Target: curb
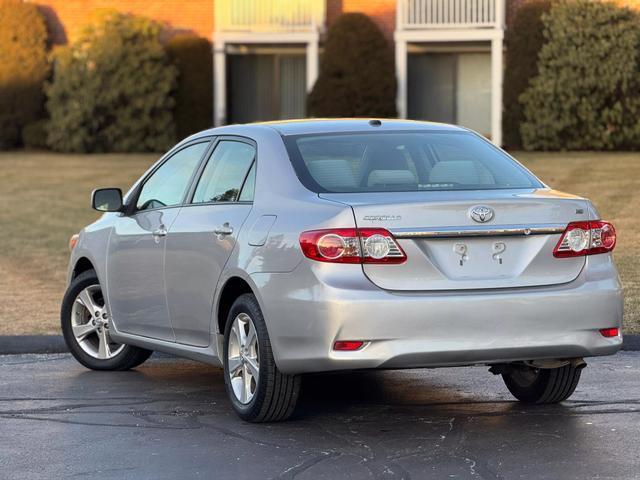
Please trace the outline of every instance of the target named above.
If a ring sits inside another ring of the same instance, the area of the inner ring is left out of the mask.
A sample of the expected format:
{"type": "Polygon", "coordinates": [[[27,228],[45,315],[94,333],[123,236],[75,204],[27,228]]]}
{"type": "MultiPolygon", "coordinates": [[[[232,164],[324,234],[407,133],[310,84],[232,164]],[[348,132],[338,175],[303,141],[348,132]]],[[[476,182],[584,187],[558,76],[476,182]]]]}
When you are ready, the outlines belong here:
{"type": "MultiPolygon", "coordinates": [[[[67,353],[68,349],[61,335],[8,335],[4,336],[0,335],[0,355],[23,354],[34,354],[67,353]]],[[[640,335],[625,335],[622,350],[629,351],[640,351],[640,335]]]]}
{"type": "Polygon", "coordinates": [[[0,336],[0,355],[21,354],[36,354],[59,353],[67,353],[68,349],[63,339],[62,335],[8,335],[4,336],[0,336]]]}
{"type": "Polygon", "coordinates": [[[623,339],[623,345],[622,349],[628,351],[640,351],[640,335],[625,335],[623,339]]]}

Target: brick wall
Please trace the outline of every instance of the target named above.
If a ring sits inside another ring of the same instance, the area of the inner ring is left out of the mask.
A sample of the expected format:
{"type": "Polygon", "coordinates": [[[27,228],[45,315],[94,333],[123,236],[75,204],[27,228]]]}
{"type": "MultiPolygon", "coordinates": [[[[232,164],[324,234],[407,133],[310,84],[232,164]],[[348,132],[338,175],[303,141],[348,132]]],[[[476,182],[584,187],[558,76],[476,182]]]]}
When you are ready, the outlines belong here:
{"type": "MultiPolygon", "coordinates": [[[[143,15],[156,19],[176,31],[189,31],[203,37],[210,38],[214,27],[214,0],[27,0],[38,5],[45,16],[54,44],[62,44],[74,39],[90,19],[93,12],[100,9],[114,9],[124,12],[143,15]]],[[[388,38],[392,41],[395,28],[396,0],[327,0],[327,22],[330,26],[341,13],[360,12],[369,16],[377,23],[388,38]]],[[[506,0],[506,14],[507,26],[511,24],[517,10],[521,5],[530,0],[506,0]]],[[[618,3],[640,8],[640,0],[618,0],[618,3]]]]}
{"type": "MultiPolygon", "coordinates": [[[[77,37],[83,26],[90,22],[91,16],[98,9],[113,9],[123,12],[144,15],[166,24],[173,30],[182,31],[190,31],[200,36],[211,38],[214,25],[213,18],[214,0],[68,0],[27,0],[38,5],[45,16],[54,44],[63,44],[77,37]]],[[[327,0],[327,22],[329,26],[341,13],[354,12],[362,12],[371,17],[380,27],[388,38],[392,40],[395,24],[396,0],[327,0]]]]}
{"type": "Polygon", "coordinates": [[[152,18],[165,24],[172,30],[190,32],[206,38],[211,38],[213,29],[213,0],[87,0],[31,0],[37,4],[44,15],[54,44],[62,44],[74,39],[90,20],[92,15],[96,10],[105,9],[113,9],[123,12],[142,15],[152,18]]]}
{"type": "Polygon", "coordinates": [[[358,12],[366,14],[374,20],[390,40],[393,39],[393,33],[395,29],[396,15],[396,0],[327,0],[327,22],[329,26],[342,13],[358,12]]]}

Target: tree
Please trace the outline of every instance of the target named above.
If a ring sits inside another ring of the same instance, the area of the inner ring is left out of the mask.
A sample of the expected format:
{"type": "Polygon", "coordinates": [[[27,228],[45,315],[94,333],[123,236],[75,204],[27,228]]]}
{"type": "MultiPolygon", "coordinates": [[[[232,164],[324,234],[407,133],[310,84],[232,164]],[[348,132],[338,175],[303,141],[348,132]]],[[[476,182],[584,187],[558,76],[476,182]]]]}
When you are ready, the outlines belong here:
{"type": "Polygon", "coordinates": [[[522,5],[517,11],[512,25],[509,29],[505,40],[506,48],[503,94],[504,111],[503,118],[503,137],[505,145],[512,148],[520,148],[522,144],[520,128],[525,119],[523,108],[519,98],[528,87],[530,82],[538,73],[538,54],[544,42],[542,15],[548,12],[551,6],[551,0],[532,0],[522,5]]]}
{"type": "Polygon", "coordinates": [[[48,35],[44,19],[35,5],[17,0],[0,0],[0,148],[12,148],[19,144],[22,130],[24,126],[41,118],[44,113],[44,102],[43,85],[49,74],[50,69],[47,57],[47,47],[48,35]]]}
{"type": "Polygon", "coordinates": [[[166,47],[171,62],[179,70],[178,85],[175,97],[176,103],[174,113],[177,133],[177,137],[181,139],[199,131],[211,127],[213,115],[213,72],[212,45],[207,39],[188,34],[181,34],[171,38],[166,47]]]}
{"type": "Polygon", "coordinates": [[[396,83],[393,57],[388,43],[382,32],[370,18],[361,13],[348,13],[340,16],[329,30],[321,63],[319,77],[308,98],[308,111],[312,116],[323,117],[396,117],[396,83]]]}
{"type": "Polygon", "coordinates": [[[538,64],[539,73],[522,96],[526,121],[522,124],[521,133],[525,148],[545,150],[567,149],[571,150],[586,149],[600,150],[640,148],[640,19],[637,13],[627,8],[621,8],[612,3],[575,0],[555,3],[548,14],[543,15],[545,43],[540,52],[538,64]]]}
{"type": "Polygon", "coordinates": [[[176,84],[177,70],[170,63],[160,39],[161,29],[160,25],[146,18],[106,11],[96,23],[88,27],[77,41],[59,51],[55,57],[53,82],[47,86],[47,106],[51,119],[48,126],[48,145],[55,150],[73,152],[134,152],[166,150],[175,140],[175,130],[172,111],[174,105],[173,92],[176,84]]]}

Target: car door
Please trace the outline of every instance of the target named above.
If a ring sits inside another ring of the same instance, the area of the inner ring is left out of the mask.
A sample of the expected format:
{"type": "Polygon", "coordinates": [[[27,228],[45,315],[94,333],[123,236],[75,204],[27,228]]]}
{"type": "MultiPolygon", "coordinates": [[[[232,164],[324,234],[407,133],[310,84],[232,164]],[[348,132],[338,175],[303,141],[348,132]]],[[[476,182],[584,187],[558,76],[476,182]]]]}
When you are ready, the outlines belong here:
{"type": "Polygon", "coordinates": [[[234,248],[238,234],[252,207],[256,160],[256,148],[252,142],[235,137],[226,137],[218,140],[210,157],[203,168],[199,180],[193,190],[191,202],[180,211],[170,229],[167,239],[165,276],[169,313],[177,342],[197,346],[209,346],[214,292],[221,273],[234,248]]]}
{"type": "Polygon", "coordinates": [[[154,170],[145,179],[130,201],[136,203],[132,214],[120,217],[115,223],[109,242],[107,258],[107,272],[108,298],[111,315],[118,331],[170,341],[175,341],[166,303],[166,292],[164,280],[164,252],[167,234],[188,194],[189,188],[202,158],[210,143],[209,138],[187,145],[172,153],[154,170]]]}

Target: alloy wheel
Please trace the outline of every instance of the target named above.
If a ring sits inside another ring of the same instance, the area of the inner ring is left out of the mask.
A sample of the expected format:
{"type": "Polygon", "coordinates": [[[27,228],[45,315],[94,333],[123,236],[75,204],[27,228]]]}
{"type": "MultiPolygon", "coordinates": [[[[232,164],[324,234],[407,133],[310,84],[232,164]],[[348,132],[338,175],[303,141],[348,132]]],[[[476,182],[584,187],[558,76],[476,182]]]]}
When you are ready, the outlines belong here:
{"type": "Polygon", "coordinates": [[[84,352],[96,359],[105,360],[113,358],[123,350],[124,345],[112,342],[109,332],[109,314],[105,304],[100,285],[91,285],[82,290],[76,298],[72,306],[71,321],[72,332],[78,344],[84,352]]]}
{"type": "Polygon", "coordinates": [[[245,313],[240,313],[234,320],[229,334],[228,351],[227,355],[228,373],[233,391],[236,398],[242,404],[249,404],[256,393],[259,379],[259,346],[255,326],[251,318],[245,313]]]}

